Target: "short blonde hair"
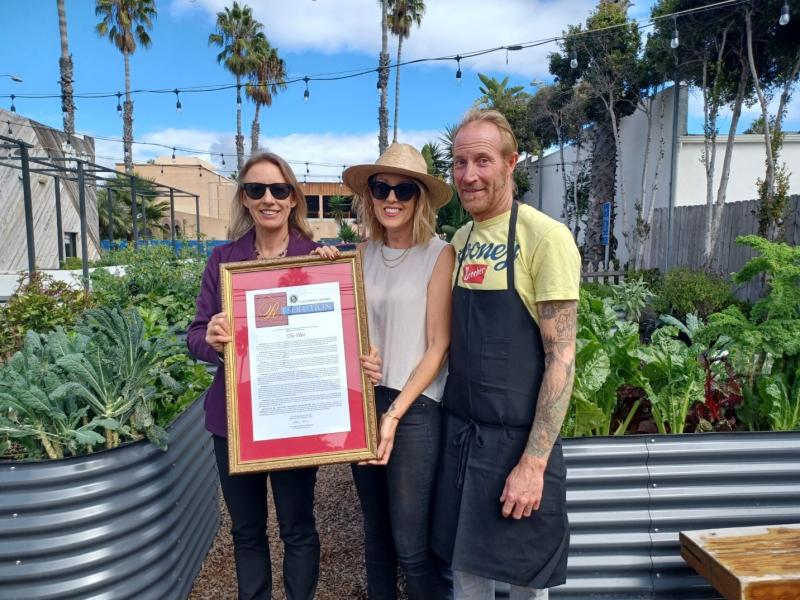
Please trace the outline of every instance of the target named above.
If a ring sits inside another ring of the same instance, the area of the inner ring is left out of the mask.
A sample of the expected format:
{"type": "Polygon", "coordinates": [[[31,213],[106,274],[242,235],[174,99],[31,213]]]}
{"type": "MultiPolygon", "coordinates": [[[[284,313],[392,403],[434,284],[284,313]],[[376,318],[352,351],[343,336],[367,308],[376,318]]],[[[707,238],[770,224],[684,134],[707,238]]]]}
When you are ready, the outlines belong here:
{"type": "Polygon", "coordinates": [[[510,124],[503,114],[494,109],[488,109],[472,108],[465,114],[453,133],[452,139],[455,140],[460,130],[470,123],[479,122],[487,122],[492,124],[499,130],[502,142],[501,151],[504,158],[508,158],[513,154],[518,152],[518,142],[510,124]]]}
{"type": "MultiPolygon", "coordinates": [[[[419,188],[419,195],[415,203],[412,240],[413,245],[426,244],[435,234],[435,227],[436,213],[429,198],[428,191],[420,181],[412,177],[406,178],[415,182],[419,188]]],[[[359,219],[366,229],[367,237],[372,240],[386,243],[386,231],[375,214],[373,201],[367,189],[366,195],[355,195],[354,202],[359,219]]],[[[381,174],[377,172],[373,177],[381,174]]]]}
{"type": "Polygon", "coordinates": [[[294,229],[309,239],[313,239],[313,233],[307,221],[307,204],[301,189],[291,168],[286,161],[276,154],[267,152],[252,156],[242,167],[237,178],[237,187],[232,199],[231,210],[231,221],[228,231],[228,239],[233,241],[241,237],[255,225],[250,213],[241,201],[243,192],[240,187],[241,182],[244,177],[253,166],[262,162],[268,162],[276,166],[280,171],[286,182],[292,186],[291,198],[296,202],[290,213],[288,223],[290,231],[294,229]]]}

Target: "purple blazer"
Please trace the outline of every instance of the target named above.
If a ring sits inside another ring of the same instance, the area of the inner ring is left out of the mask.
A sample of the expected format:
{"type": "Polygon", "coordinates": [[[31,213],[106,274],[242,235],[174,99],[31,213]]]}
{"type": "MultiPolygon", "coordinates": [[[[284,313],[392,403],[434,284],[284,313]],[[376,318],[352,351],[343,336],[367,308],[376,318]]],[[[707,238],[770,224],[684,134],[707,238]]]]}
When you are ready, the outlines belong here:
{"type": "MultiPolygon", "coordinates": [[[[256,259],[255,248],[255,230],[252,228],[236,241],[214,248],[209,258],[203,274],[200,291],[196,301],[196,315],[187,332],[187,344],[190,354],[197,359],[220,366],[224,363],[218,354],[205,340],[207,325],[213,315],[221,312],[221,292],[219,286],[219,263],[236,262],[256,259]]],[[[206,427],[211,433],[227,438],[227,423],[225,389],[225,368],[218,368],[205,399],[206,427]]],[[[320,245],[293,230],[290,237],[286,256],[300,256],[308,254],[320,245]]]]}

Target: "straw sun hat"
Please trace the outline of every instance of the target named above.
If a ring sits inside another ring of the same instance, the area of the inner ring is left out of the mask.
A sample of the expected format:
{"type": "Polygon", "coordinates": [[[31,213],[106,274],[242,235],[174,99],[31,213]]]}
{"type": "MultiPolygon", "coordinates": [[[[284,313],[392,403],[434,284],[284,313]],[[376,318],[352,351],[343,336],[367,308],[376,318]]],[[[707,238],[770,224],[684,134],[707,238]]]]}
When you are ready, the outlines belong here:
{"type": "Polygon", "coordinates": [[[419,151],[411,145],[399,143],[393,143],[377,160],[374,164],[367,164],[357,165],[347,168],[343,173],[343,182],[358,195],[365,198],[369,198],[368,181],[374,174],[387,173],[403,175],[414,179],[426,189],[433,208],[437,209],[447,204],[452,195],[452,190],[449,184],[434,176],[428,175],[426,161],[419,151]]]}

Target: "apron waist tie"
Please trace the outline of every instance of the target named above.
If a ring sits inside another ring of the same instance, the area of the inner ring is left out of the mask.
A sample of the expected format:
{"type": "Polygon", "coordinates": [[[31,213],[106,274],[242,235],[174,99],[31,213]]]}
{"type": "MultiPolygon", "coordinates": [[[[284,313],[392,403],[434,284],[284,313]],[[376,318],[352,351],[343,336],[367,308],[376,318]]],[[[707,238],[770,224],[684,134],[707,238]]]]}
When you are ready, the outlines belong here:
{"type": "Polygon", "coordinates": [[[453,440],[454,445],[459,446],[459,454],[457,475],[456,482],[456,488],[461,489],[464,483],[466,466],[468,460],[472,437],[475,437],[475,442],[478,447],[483,447],[484,441],[481,435],[480,427],[476,421],[469,420],[456,434],[453,440]]]}

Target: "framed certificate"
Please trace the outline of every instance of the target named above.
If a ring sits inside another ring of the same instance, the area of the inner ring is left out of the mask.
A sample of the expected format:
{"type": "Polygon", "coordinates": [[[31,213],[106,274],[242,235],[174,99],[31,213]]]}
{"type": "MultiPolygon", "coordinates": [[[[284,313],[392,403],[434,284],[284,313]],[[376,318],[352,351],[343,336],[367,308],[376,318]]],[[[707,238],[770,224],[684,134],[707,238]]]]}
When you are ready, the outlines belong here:
{"type": "Polygon", "coordinates": [[[312,256],[221,264],[222,306],[228,316],[232,340],[225,348],[225,365],[228,429],[229,464],[231,474],[367,460],[376,457],[376,420],[373,389],[361,368],[359,355],[368,353],[367,318],[363,287],[361,254],[348,251],[332,262],[312,256]]]}

